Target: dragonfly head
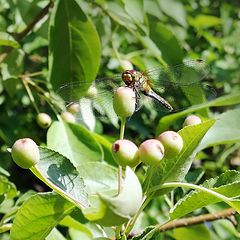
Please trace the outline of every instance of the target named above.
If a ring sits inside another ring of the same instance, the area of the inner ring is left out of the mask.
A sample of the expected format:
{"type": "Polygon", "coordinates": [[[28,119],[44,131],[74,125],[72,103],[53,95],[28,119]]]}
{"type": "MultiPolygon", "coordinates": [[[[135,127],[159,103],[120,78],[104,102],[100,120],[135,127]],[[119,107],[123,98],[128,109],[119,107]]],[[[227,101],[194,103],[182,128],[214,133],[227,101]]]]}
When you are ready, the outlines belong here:
{"type": "Polygon", "coordinates": [[[122,79],[127,86],[131,86],[132,85],[137,81],[139,72],[138,72],[135,70],[125,70],[122,74],[122,79]]]}

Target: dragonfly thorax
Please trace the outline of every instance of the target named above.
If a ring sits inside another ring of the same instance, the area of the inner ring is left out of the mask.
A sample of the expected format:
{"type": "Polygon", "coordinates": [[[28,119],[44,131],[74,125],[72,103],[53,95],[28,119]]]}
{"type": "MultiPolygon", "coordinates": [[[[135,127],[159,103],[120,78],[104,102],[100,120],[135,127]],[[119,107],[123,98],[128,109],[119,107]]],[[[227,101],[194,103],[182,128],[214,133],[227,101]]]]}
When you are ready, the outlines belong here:
{"type": "Polygon", "coordinates": [[[122,79],[127,86],[130,87],[134,87],[136,82],[137,82],[141,79],[142,75],[141,73],[135,70],[125,70],[122,74],[122,79]]]}

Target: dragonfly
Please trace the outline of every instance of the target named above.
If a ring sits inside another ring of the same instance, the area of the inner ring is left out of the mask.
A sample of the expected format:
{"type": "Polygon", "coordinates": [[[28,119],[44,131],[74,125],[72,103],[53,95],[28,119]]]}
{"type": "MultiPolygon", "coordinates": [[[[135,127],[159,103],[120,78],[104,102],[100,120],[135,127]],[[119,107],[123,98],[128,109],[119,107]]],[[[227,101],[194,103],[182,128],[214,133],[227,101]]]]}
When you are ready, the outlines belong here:
{"type": "Polygon", "coordinates": [[[90,87],[89,83],[84,81],[69,83],[61,87],[57,92],[66,102],[66,107],[76,102],[85,103],[85,107],[82,103],[82,112],[89,111],[91,105],[94,112],[97,116],[104,115],[111,119],[114,115],[112,104],[112,98],[114,90],[121,85],[131,88],[135,92],[136,102],[135,112],[139,111],[142,105],[142,94],[153,100],[157,110],[161,111],[172,112],[183,108],[174,103],[174,97],[180,93],[182,93],[188,100],[194,104],[194,101],[205,100],[205,94],[213,96],[215,95],[214,90],[207,85],[204,85],[202,80],[209,74],[209,67],[206,62],[200,59],[189,60],[174,66],[160,66],[151,68],[145,71],[139,71],[132,69],[123,71],[122,74],[110,77],[96,79],[90,87]]]}

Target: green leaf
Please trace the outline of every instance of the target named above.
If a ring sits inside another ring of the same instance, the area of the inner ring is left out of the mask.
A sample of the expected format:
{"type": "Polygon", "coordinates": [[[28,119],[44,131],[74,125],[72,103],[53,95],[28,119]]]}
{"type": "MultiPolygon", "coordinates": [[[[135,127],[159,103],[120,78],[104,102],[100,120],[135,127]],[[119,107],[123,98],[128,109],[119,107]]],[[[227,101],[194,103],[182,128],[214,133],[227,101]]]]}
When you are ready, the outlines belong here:
{"type": "Polygon", "coordinates": [[[179,240],[187,239],[202,240],[211,240],[211,237],[209,229],[204,225],[202,224],[198,224],[200,225],[184,227],[180,228],[175,228],[173,231],[174,239],[179,240]],[[200,233],[202,234],[199,234],[200,233]]]}
{"type": "Polygon", "coordinates": [[[10,77],[12,78],[8,78],[4,80],[3,79],[3,84],[4,88],[10,97],[14,97],[17,91],[17,84],[19,83],[19,79],[15,77],[10,77]]]}
{"type": "Polygon", "coordinates": [[[178,64],[182,62],[183,56],[183,51],[177,39],[171,31],[163,24],[159,22],[155,21],[150,21],[150,37],[156,45],[161,51],[163,59],[169,64],[172,65],[178,64]]]}
{"type": "Polygon", "coordinates": [[[117,166],[117,164],[112,155],[112,143],[110,142],[104,137],[96,133],[93,133],[94,136],[98,143],[101,144],[102,148],[103,148],[104,156],[104,160],[108,163],[114,166],[117,166]]]}
{"type": "Polygon", "coordinates": [[[47,146],[52,149],[60,153],[66,157],[72,162],[75,167],[77,167],[83,163],[90,162],[95,161],[93,162],[101,161],[103,153],[101,147],[89,131],[85,128],[80,125],[76,124],[69,123],[65,123],[57,121],[52,124],[48,131],[47,136],[47,146]]]}
{"type": "Polygon", "coordinates": [[[66,238],[59,232],[61,231],[59,231],[55,228],[52,229],[52,230],[46,238],[46,240],[57,240],[55,239],[60,240],[66,240],[66,238]]]}
{"type": "Polygon", "coordinates": [[[129,16],[130,16],[135,20],[140,23],[143,23],[144,19],[144,15],[143,0],[135,0],[127,1],[129,0],[124,0],[125,5],[125,9],[129,16]]]}
{"type": "Polygon", "coordinates": [[[11,182],[4,176],[0,175],[0,196],[3,195],[4,195],[4,197],[8,199],[16,197],[18,194],[18,192],[15,185],[11,182]]]}
{"type": "Polygon", "coordinates": [[[99,191],[97,195],[93,195],[89,198],[91,207],[83,210],[83,213],[86,218],[99,224],[103,226],[117,226],[122,224],[128,221],[137,211],[140,207],[142,202],[142,190],[141,185],[137,177],[131,169],[128,166],[126,169],[126,175],[122,190],[120,194],[116,195],[117,191],[113,188],[105,188],[109,190],[103,192],[102,188],[100,193],[99,191]]]}
{"type": "Polygon", "coordinates": [[[111,189],[117,189],[118,184],[117,173],[117,169],[109,165],[103,163],[95,162],[87,162],[89,163],[84,163],[77,168],[78,171],[80,175],[84,180],[84,182],[86,186],[87,192],[90,194],[95,194],[111,189]]]}
{"type": "Polygon", "coordinates": [[[128,15],[124,9],[124,5],[119,2],[113,1],[107,1],[106,3],[105,1],[106,7],[107,8],[105,8],[108,13],[113,19],[115,21],[119,24],[127,28],[128,29],[136,30],[136,25],[132,22],[132,18],[128,15]]]}
{"type": "Polygon", "coordinates": [[[222,144],[235,143],[240,141],[240,130],[239,125],[240,113],[240,109],[236,109],[234,110],[230,110],[223,113],[218,116],[217,119],[216,123],[203,138],[197,149],[197,151],[199,151],[205,148],[210,146],[222,144]]]}
{"type": "Polygon", "coordinates": [[[18,42],[16,42],[12,36],[4,32],[0,32],[0,46],[6,46],[14,48],[19,48],[20,46],[18,42]]]}
{"type": "Polygon", "coordinates": [[[62,219],[66,216],[73,210],[75,206],[71,203],[60,196],[56,194],[52,193],[42,193],[33,196],[23,203],[23,204],[17,213],[12,226],[10,233],[10,240],[41,240],[46,238],[51,231],[58,223],[62,219]]]}
{"type": "MultiPolygon", "coordinates": [[[[173,209],[171,209],[170,214],[171,219],[175,219],[183,216],[199,208],[205,207],[207,205],[216,203],[222,201],[216,197],[205,192],[192,191],[188,194],[175,205],[173,209]]],[[[201,185],[204,187],[210,189],[227,197],[235,197],[240,195],[240,172],[233,170],[229,170],[222,174],[218,177],[210,179],[206,181],[201,185]]],[[[240,205],[239,200],[232,200],[232,206],[237,209],[240,209],[239,207],[240,205]]]]}
{"type": "Polygon", "coordinates": [[[157,133],[163,132],[164,131],[169,128],[169,126],[177,120],[191,113],[201,110],[205,108],[211,107],[226,106],[232,105],[240,103],[240,93],[235,93],[227,95],[226,95],[207,102],[193,106],[183,111],[176,113],[171,114],[164,117],[160,119],[157,129],[157,133]]]}
{"type": "Polygon", "coordinates": [[[184,144],[182,151],[176,157],[171,159],[163,158],[160,162],[159,166],[156,168],[149,168],[149,176],[151,176],[150,181],[150,187],[156,186],[168,182],[180,181],[184,178],[188,171],[192,163],[193,159],[192,155],[199,143],[206,133],[212,126],[215,122],[215,120],[209,120],[197,125],[185,127],[178,132],[181,136],[183,140],[184,144]]]}
{"type": "Polygon", "coordinates": [[[193,18],[190,17],[188,20],[189,20],[189,24],[195,27],[196,28],[200,29],[204,29],[212,27],[214,27],[221,24],[221,19],[215,16],[207,15],[200,14],[193,18]]]}
{"type": "Polygon", "coordinates": [[[94,237],[93,236],[91,232],[87,227],[88,226],[86,226],[73,218],[69,216],[66,216],[60,223],[60,225],[70,228],[73,228],[82,232],[83,232],[90,237],[94,237]]]}
{"type": "Polygon", "coordinates": [[[95,78],[99,67],[101,50],[100,41],[95,27],[89,18],[84,13],[77,2],[73,0],[57,0],[55,4],[51,17],[50,23],[49,38],[50,39],[49,56],[50,80],[55,90],[67,83],[72,82],[85,81],[91,83],[95,78]]]}
{"type": "Polygon", "coordinates": [[[121,193],[114,197],[110,197],[105,194],[101,193],[100,197],[107,206],[109,208],[115,213],[121,216],[129,218],[133,217],[140,207],[142,202],[142,190],[141,185],[137,177],[130,167],[126,167],[126,175],[123,187],[121,193]]]}
{"type": "Polygon", "coordinates": [[[158,0],[160,6],[162,11],[167,15],[169,16],[173,19],[178,23],[184,27],[188,26],[187,25],[186,18],[186,13],[183,5],[181,2],[174,0],[167,0],[169,1],[162,0],[158,0]]]}
{"type": "Polygon", "coordinates": [[[75,168],[69,160],[60,154],[49,149],[45,148],[40,148],[40,160],[34,167],[30,168],[33,173],[55,191],[65,198],[78,206],[78,207],[83,208],[88,206],[88,198],[87,194],[83,180],[79,175],[79,174],[75,168]]]}
{"type": "Polygon", "coordinates": [[[23,20],[26,24],[30,24],[28,23],[32,22],[33,18],[38,14],[41,9],[37,4],[40,1],[36,0],[26,0],[24,1],[19,1],[17,5],[18,9],[23,20]]]}
{"type": "Polygon", "coordinates": [[[161,10],[159,5],[157,1],[153,0],[149,0],[144,2],[144,8],[146,13],[151,15],[159,19],[160,21],[164,19],[165,16],[164,15],[161,10]]]}

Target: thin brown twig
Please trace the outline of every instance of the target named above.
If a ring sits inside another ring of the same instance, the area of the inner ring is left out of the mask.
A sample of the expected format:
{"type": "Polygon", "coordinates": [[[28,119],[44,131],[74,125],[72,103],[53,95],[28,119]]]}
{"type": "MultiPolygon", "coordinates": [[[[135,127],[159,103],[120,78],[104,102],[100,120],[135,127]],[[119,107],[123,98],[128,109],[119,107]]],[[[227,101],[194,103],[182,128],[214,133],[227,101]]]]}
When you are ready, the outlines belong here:
{"type": "Polygon", "coordinates": [[[49,9],[53,7],[53,3],[52,0],[50,0],[48,4],[42,9],[41,10],[36,16],[26,27],[23,31],[17,34],[15,38],[17,41],[21,41],[34,27],[41,19],[43,19],[44,16],[48,14],[49,10],[49,9]]]}
{"type": "Polygon", "coordinates": [[[186,218],[178,219],[179,220],[174,220],[165,224],[158,228],[162,232],[175,228],[199,224],[201,223],[213,221],[221,219],[226,219],[230,220],[233,224],[236,224],[236,220],[235,222],[231,217],[235,215],[236,213],[236,212],[233,208],[229,208],[222,211],[215,213],[204,214],[202,215],[186,218]]]}
{"type": "MultiPolygon", "coordinates": [[[[214,221],[221,219],[226,219],[230,221],[233,225],[237,225],[237,223],[235,217],[236,212],[233,208],[230,208],[223,210],[216,213],[212,213],[186,218],[179,219],[168,222],[166,224],[162,225],[156,225],[154,229],[156,230],[157,228],[160,232],[164,232],[172,229],[189,226],[200,224],[205,222],[209,222],[214,221]]],[[[141,234],[141,233],[132,232],[129,235],[130,238],[135,236],[141,234]]]]}
{"type": "MultiPolygon", "coordinates": [[[[32,31],[34,27],[41,19],[48,14],[49,10],[49,9],[53,7],[53,2],[54,1],[50,0],[48,4],[42,9],[41,10],[32,21],[28,24],[24,30],[19,33],[15,34],[15,40],[19,42],[20,41],[30,32],[32,31]]],[[[0,63],[4,60],[13,49],[12,47],[6,47],[4,52],[0,55],[0,63]]]]}

